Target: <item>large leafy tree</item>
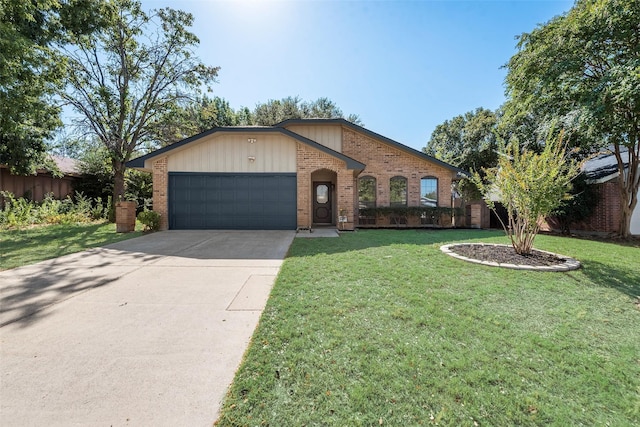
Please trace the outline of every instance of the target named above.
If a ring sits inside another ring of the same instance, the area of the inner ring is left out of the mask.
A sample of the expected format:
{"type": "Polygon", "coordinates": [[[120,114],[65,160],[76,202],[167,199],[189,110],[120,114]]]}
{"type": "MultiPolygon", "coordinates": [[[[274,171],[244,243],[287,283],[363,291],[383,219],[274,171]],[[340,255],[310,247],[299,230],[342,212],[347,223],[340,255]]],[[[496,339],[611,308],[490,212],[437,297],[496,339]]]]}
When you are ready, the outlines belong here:
{"type": "Polygon", "coordinates": [[[184,103],[175,105],[164,113],[161,120],[156,121],[150,133],[150,141],[154,148],[167,145],[216,127],[247,125],[252,123],[246,123],[242,111],[236,112],[225,99],[217,96],[210,98],[206,94],[184,103]]]}
{"type": "Polygon", "coordinates": [[[59,116],[60,110],[51,98],[62,82],[61,78],[64,62],[56,53],[54,45],[67,42],[74,35],[89,33],[102,24],[102,0],[0,0],[0,163],[8,164],[12,172],[18,174],[30,174],[47,163],[45,140],[51,137],[60,123],[59,116]]]}
{"type": "Polygon", "coordinates": [[[193,51],[200,41],[188,29],[193,23],[193,15],[182,11],[166,8],[146,13],[138,0],[109,0],[106,8],[110,11],[105,27],[93,34],[76,38],[73,44],[64,50],[68,61],[67,90],[61,94],[62,98],[80,114],[79,124],[107,148],[114,174],[114,201],[125,194],[124,182],[126,163],[135,151],[148,141],[158,121],[179,103],[196,96],[201,88],[214,81],[219,68],[206,66],[194,56],[193,51]]]}
{"type": "MultiPolygon", "coordinates": [[[[258,125],[266,126],[270,126],[288,119],[315,118],[345,118],[343,112],[334,102],[327,98],[321,97],[314,101],[306,102],[297,97],[287,97],[280,100],[270,100],[265,103],[258,104],[253,111],[253,122],[258,125]]],[[[358,115],[352,114],[346,117],[346,119],[358,125],[363,125],[358,115]]]]}
{"type": "MultiPolygon", "coordinates": [[[[483,168],[490,168],[496,166],[498,159],[497,150],[496,127],[498,119],[497,114],[490,110],[482,108],[477,109],[455,117],[438,125],[433,132],[429,141],[423,151],[429,155],[468,171],[476,171],[483,174],[483,168]]],[[[477,199],[481,196],[476,187],[471,181],[465,179],[459,183],[458,189],[465,199],[477,199]]]]}
{"type": "Polygon", "coordinates": [[[519,37],[518,51],[507,64],[508,74],[506,79],[508,100],[504,120],[516,124],[532,116],[544,121],[563,120],[572,116],[580,135],[574,140],[583,145],[589,143],[588,151],[610,148],[617,158],[621,206],[620,235],[627,238],[630,234],[630,220],[636,204],[640,178],[640,0],[578,0],[570,11],[519,37]]]}
{"type": "Polygon", "coordinates": [[[497,122],[496,114],[490,110],[482,108],[477,109],[455,117],[437,126],[423,151],[427,154],[466,170],[480,171],[483,167],[487,168],[495,166],[497,159],[497,144],[494,130],[497,122]]]}

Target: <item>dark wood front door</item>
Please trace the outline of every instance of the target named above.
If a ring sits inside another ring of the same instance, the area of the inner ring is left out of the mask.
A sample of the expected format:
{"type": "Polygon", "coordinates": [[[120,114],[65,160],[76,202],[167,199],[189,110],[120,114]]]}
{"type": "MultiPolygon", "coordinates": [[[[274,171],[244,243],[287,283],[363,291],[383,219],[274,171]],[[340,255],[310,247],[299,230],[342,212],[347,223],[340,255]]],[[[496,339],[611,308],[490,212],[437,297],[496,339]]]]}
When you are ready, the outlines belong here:
{"type": "Polygon", "coordinates": [[[330,182],[314,182],[313,187],[313,222],[317,224],[331,224],[333,216],[332,213],[331,184],[330,182]]]}

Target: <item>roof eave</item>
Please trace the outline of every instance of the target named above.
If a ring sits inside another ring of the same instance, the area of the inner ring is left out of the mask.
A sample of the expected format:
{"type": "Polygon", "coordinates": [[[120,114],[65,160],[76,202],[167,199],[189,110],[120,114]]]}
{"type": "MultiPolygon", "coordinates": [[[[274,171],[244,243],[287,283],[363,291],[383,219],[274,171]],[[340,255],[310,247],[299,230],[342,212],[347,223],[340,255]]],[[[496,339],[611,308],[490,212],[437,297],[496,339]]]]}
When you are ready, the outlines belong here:
{"type": "Polygon", "coordinates": [[[331,119],[289,119],[273,125],[279,127],[284,127],[289,125],[304,124],[338,124],[364,134],[368,136],[382,141],[394,147],[423,159],[430,161],[455,172],[460,178],[472,176],[469,172],[449,164],[403,144],[355,124],[343,118],[335,118],[331,119]]]}
{"type": "Polygon", "coordinates": [[[324,152],[345,162],[348,169],[364,169],[366,165],[343,154],[322,145],[312,140],[291,131],[283,127],[274,126],[276,127],[220,127],[209,130],[185,139],[129,161],[126,163],[127,167],[146,170],[145,166],[145,162],[168,152],[184,146],[202,138],[218,133],[278,133],[290,137],[314,148],[324,152]]]}

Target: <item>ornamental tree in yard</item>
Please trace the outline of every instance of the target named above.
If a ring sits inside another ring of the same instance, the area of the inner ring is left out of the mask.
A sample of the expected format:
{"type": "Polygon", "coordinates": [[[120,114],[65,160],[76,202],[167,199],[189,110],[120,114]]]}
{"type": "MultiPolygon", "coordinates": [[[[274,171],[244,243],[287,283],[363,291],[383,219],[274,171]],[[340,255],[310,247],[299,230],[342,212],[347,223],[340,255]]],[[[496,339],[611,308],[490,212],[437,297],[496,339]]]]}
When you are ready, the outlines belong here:
{"type": "Polygon", "coordinates": [[[548,139],[542,152],[538,154],[528,149],[521,150],[516,143],[512,143],[502,150],[497,167],[484,170],[486,175],[484,181],[476,171],[473,181],[482,193],[489,208],[495,212],[495,201],[503,204],[508,214],[508,223],[502,225],[516,253],[523,255],[530,253],[542,220],[554,211],[568,196],[572,180],[581,172],[578,163],[568,158],[562,140],[562,132],[559,137],[548,139]]]}

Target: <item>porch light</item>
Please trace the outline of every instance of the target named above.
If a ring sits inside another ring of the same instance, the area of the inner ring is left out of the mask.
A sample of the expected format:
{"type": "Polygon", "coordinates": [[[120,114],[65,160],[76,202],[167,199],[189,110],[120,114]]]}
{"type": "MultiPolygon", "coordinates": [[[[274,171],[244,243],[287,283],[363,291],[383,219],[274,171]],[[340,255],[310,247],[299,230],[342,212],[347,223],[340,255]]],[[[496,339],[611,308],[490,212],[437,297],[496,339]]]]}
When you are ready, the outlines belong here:
{"type": "Polygon", "coordinates": [[[248,143],[253,144],[257,142],[257,139],[255,138],[248,138],[248,143]]]}
{"type": "Polygon", "coordinates": [[[255,162],[255,158],[256,160],[255,156],[248,156],[248,159],[251,163],[255,162]]]}

